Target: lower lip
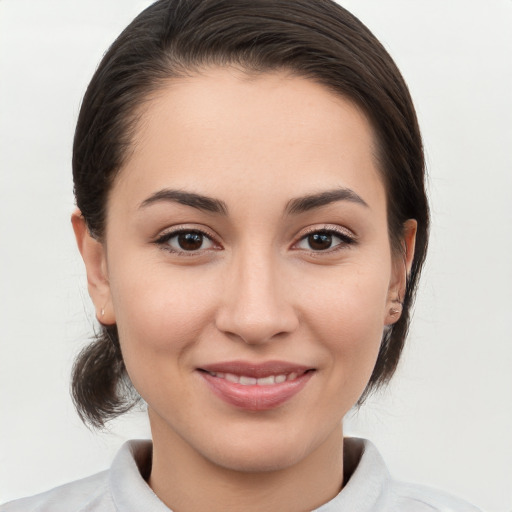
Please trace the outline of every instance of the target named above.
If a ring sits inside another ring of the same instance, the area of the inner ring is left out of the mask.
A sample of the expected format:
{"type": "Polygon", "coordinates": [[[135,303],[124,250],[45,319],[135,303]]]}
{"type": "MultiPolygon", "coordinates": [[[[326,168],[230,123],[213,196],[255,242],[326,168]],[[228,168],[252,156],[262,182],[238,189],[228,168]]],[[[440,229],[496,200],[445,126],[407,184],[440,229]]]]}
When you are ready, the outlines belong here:
{"type": "Polygon", "coordinates": [[[229,404],[250,411],[263,411],[276,408],[287,402],[304,388],[314,372],[308,372],[290,381],[286,381],[282,383],[264,386],[258,385],[245,385],[234,383],[222,378],[216,377],[204,371],[199,371],[200,374],[214,394],[229,404]]]}

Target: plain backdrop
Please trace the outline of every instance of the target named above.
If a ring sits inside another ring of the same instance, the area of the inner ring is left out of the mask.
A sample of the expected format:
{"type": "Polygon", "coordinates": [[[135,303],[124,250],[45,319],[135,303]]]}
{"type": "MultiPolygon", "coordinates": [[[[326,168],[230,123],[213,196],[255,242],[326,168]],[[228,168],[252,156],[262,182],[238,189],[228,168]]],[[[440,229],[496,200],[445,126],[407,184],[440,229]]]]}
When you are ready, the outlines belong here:
{"type": "MultiPolygon", "coordinates": [[[[433,220],[431,244],[408,344],[400,369],[390,387],[347,418],[347,433],[371,438],[379,447],[396,477],[443,488],[471,501],[490,512],[512,511],[512,44],[512,0],[348,0],[341,3],[364,21],[384,43],[401,68],[414,98],[424,136],[430,176],[429,183],[433,220]]],[[[138,0],[0,0],[0,502],[38,492],[106,468],[120,444],[129,438],[150,436],[143,412],[133,413],[111,425],[109,433],[91,433],[81,424],[72,407],[68,391],[71,362],[92,332],[94,317],[86,289],[82,263],[75,248],[69,218],[73,205],[70,160],[73,131],[82,95],[103,52],[127,23],[150,2],[138,0]]]]}

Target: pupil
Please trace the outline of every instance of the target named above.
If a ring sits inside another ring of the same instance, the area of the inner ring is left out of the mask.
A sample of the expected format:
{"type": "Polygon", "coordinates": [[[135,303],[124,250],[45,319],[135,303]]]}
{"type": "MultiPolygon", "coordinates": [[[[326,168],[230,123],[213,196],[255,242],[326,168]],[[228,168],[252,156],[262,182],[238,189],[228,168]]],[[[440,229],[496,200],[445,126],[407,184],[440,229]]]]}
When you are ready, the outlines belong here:
{"type": "Polygon", "coordinates": [[[203,241],[203,235],[199,233],[183,233],[178,236],[178,242],[181,249],[189,251],[196,250],[200,249],[203,241]]]}
{"type": "Polygon", "coordinates": [[[321,250],[330,249],[332,242],[332,235],[325,233],[316,233],[308,236],[308,241],[311,248],[315,250],[321,250]]]}

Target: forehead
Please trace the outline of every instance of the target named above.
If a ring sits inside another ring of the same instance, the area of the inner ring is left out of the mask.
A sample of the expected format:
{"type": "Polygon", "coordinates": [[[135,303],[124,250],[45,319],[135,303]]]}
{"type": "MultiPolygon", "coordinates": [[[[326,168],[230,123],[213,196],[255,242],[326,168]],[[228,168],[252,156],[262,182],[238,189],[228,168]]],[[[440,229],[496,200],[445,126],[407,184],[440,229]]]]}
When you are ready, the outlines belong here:
{"type": "Polygon", "coordinates": [[[366,116],[350,101],[331,92],[323,86],[311,80],[284,72],[249,74],[233,68],[212,68],[188,77],[170,80],[144,104],[133,139],[133,149],[114,187],[139,198],[164,187],[182,188],[223,198],[232,191],[240,198],[260,192],[268,198],[279,195],[296,196],[331,187],[350,187],[360,194],[382,196],[383,189],[374,154],[375,148],[373,130],[366,116]]]}

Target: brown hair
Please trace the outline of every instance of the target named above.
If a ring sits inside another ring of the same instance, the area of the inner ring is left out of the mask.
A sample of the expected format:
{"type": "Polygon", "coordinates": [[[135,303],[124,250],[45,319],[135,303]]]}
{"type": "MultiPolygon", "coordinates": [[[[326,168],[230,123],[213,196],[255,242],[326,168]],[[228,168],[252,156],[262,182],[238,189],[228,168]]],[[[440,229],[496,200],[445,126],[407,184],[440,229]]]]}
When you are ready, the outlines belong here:
{"type": "MultiPolygon", "coordinates": [[[[92,236],[101,241],[104,235],[106,202],[110,188],[126,157],[136,125],[138,108],[152,93],[172,78],[186,75],[206,66],[234,65],[255,73],[284,69],[319,83],[356,103],[370,119],[379,145],[379,165],[387,191],[389,236],[393,248],[401,251],[404,221],[416,218],[418,225],[415,254],[403,301],[403,311],[399,320],[384,332],[377,363],[361,401],[374,389],[389,380],[396,369],[408,329],[411,306],[427,247],[429,215],[424,183],[424,157],[421,137],[414,108],[406,84],[392,59],[372,33],[354,16],[331,0],[159,0],[142,12],[121,34],[106,53],[92,79],[83,100],[75,133],[73,152],[73,175],[76,200],[92,236]]],[[[140,399],[130,383],[123,361],[116,326],[102,326],[94,341],[79,354],[73,369],[72,393],[79,415],[93,426],[101,427],[110,419],[128,410],[140,399]]]]}

